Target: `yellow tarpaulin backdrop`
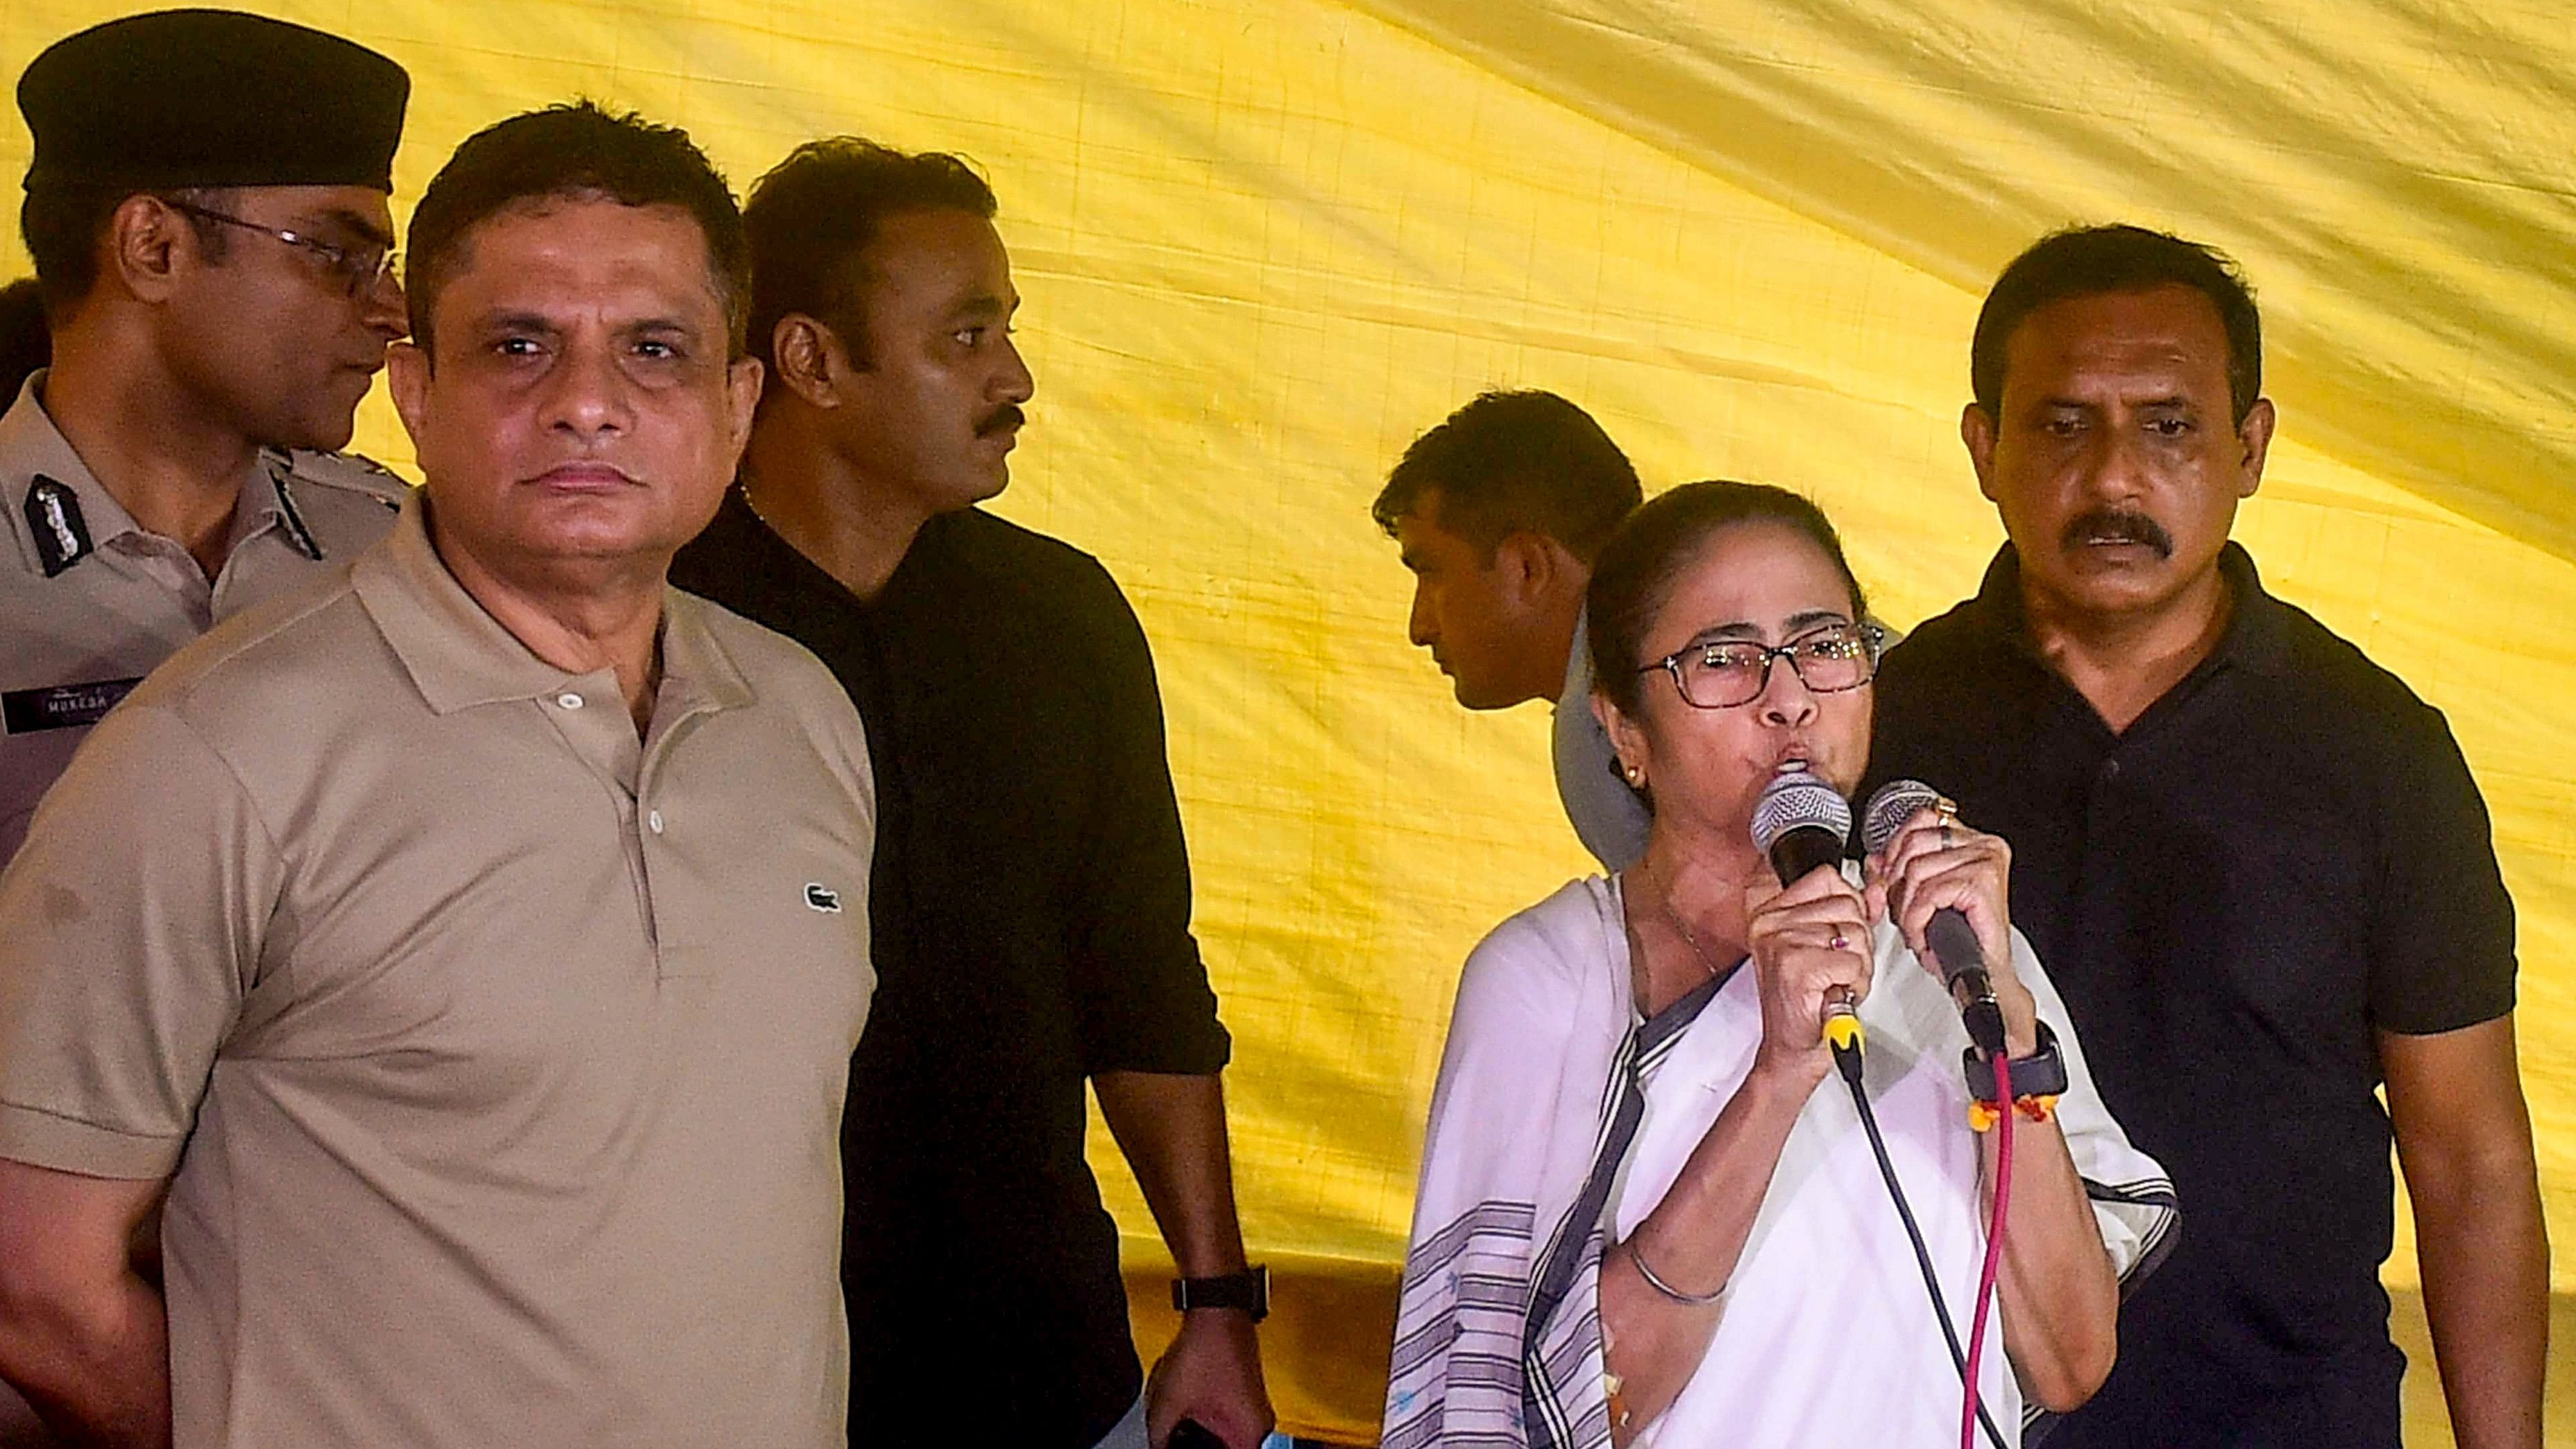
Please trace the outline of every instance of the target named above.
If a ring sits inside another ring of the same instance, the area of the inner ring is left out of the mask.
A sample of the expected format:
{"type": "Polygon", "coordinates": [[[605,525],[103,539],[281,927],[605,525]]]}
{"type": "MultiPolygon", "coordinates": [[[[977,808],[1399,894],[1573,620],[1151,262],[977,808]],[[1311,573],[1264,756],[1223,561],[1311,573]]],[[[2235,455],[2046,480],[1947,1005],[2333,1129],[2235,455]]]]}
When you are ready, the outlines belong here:
{"type": "MultiPolygon", "coordinates": [[[[1365,506],[1402,444],[1480,388],[1542,385],[1584,402],[1634,455],[1650,487],[1723,474],[1809,490],[1836,516],[1885,615],[1907,625],[1965,595],[2001,534],[1954,440],[1976,300],[2002,261],[2050,226],[2118,217],[2170,227],[2234,251],[2261,289],[2284,442],[2239,529],[2273,583],[2445,708],[2485,788],[2522,926],[2521,1039],[2564,1295],[2576,1293],[2576,341],[2576,27],[2561,0],[2117,0],[1799,0],[1267,0],[832,0],[346,0],[256,6],[379,46],[416,77],[396,208],[402,211],[463,134],[517,109],[585,93],[687,126],[741,185],[806,136],[845,131],[973,156],[1000,190],[1039,395],[1002,512],[1097,552],[1132,594],[1158,651],[1209,959],[1240,1047],[1229,1085],[1247,1233],[1288,1274],[1268,1344],[1281,1409],[1300,1428],[1367,1438],[1426,1099],[1460,960],[1483,930],[1588,865],[1556,811],[1541,709],[1469,717],[1403,636],[1407,583],[1365,506]]],[[[0,0],[0,61],[12,75],[46,42],[132,5],[0,0]]],[[[378,399],[359,443],[404,468],[410,451],[378,399]]],[[[1130,1184],[1109,1168],[1110,1195],[1141,1256],[1152,1232],[1130,1184]]],[[[0,168],[21,168],[27,142],[13,115],[0,136],[0,168]]],[[[2413,1283],[2404,1242],[2387,1276],[2413,1283]]]]}

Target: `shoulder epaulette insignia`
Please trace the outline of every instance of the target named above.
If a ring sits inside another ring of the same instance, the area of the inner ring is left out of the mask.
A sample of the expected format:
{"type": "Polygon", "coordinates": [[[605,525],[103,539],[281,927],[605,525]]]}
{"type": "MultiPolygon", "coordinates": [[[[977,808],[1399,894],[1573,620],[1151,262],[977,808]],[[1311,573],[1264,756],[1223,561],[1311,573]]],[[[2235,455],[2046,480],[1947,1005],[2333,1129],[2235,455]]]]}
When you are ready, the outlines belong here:
{"type": "Polygon", "coordinates": [[[390,511],[398,512],[412,485],[399,474],[362,454],[295,450],[275,454],[289,474],[300,481],[366,496],[390,511]]]}
{"type": "Polygon", "coordinates": [[[69,487],[45,475],[35,475],[23,503],[46,578],[56,577],[91,552],[94,547],[76,495],[69,487]]]}
{"type": "Polygon", "coordinates": [[[318,562],[325,558],[324,550],[302,517],[288,485],[289,469],[272,463],[270,478],[278,506],[280,519],[295,548],[309,559],[318,562]]]}

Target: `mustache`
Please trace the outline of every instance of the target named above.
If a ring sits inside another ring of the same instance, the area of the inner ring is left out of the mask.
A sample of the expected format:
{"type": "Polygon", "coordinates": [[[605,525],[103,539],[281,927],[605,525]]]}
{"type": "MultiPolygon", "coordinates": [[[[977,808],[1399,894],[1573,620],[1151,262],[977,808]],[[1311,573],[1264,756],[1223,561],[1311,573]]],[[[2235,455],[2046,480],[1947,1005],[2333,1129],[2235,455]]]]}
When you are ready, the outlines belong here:
{"type": "Polygon", "coordinates": [[[1006,428],[1017,429],[1025,426],[1027,420],[1024,412],[1018,405],[1004,404],[976,425],[974,434],[979,438],[987,437],[1006,428]]]}
{"type": "Polygon", "coordinates": [[[2101,541],[2140,544],[2154,549],[2160,557],[2170,558],[2174,550],[2172,535],[2158,521],[2142,513],[2110,507],[2096,507],[2079,514],[2068,523],[2061,532],[2061,545],[2070,549],[2101,541]]]}

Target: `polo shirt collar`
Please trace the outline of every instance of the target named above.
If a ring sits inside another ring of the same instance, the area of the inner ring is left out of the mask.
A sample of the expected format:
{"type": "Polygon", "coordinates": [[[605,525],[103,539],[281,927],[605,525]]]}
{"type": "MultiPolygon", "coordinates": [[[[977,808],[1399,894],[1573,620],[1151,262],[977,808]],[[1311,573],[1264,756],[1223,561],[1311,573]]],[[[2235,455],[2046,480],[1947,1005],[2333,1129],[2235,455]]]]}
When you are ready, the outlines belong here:
{"type": "Polygon", "coordinates": [[[747,707],[757,698],[749,682],[709,628],[705,616],[716,606],[677,589],[666,587],[661,627],[662,679],[654,714],[657,730],[666,717],[674,723],[693,714],[747,707]]]}
{"type": "MultiPolygon", "coordinates": [[[[535,655],[464,590],[440,558],[427,533],[427,490],[414,489],[403,503],[392,532],[353,563],[351,586],[432,710],[442,715],[485,704],[555,695],[579,678],[535,655]]],[[[703,602],[666,587],[661,621],[662,681],[654,718],[748,706],[755,698],[746,678],[707,628],[703,602]]]]}
{"type": "Polygon", "coordinates": [[[2215,656],[2268,675],[2286,674],[2291,666],[2290,608],[2264,590],[2256,564],[2247,550],[2231,540],[2220,555],[2220,569],[2233,588],[2235,613],[2215,656]]]}
{"type": "MultiPolygon", "coordinates": [[[[2288,671],[2290,661],[2289,607],[2264,590],[2257,567],[2248,550],[2231,539],[2222,549],[2217,566],[2231,588],[2234,612],[2219,643],[2195,674],[2223,665],[2236,665],[2274,676],[2288,671]]],[[[2017,655],[2037,663],[2039,656],[2028,632],[2016,549],[2007,541],[1989,564],[1971,608],[1983,633],[2002,642],[2017,655]]]]}
{"type": "MultiPolygon", "coordinates": [[[[49,370],[41,369],[30,375],[0,420],[0,499],[22,565],[29,571],[51,577],[70,570],[113,542],[147,532],[99,481],[42,407],[38,392],[49,370]]],[[[301,517],[285,475],[284,454],[264,449],[240,481],[227,555],[245,540],[272,527],[284,530],[291,547],[318,561],[324,553],[301,517]]]]}

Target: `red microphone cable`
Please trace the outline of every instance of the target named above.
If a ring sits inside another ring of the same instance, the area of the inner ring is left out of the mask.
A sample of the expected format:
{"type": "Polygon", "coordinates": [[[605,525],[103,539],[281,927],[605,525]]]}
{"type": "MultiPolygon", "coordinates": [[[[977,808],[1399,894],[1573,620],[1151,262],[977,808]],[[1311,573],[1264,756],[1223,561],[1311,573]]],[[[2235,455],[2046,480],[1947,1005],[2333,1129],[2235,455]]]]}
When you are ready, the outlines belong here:
{"type": "Polygon", "coordinates": [[[2009,1203],[2013,1157],[2015,1104],[2011,1089],[2008,1053],[1998,1052],[1992,1056],[1996,1084],[1998,1148],[1995,1196],[1966,1355],[1964,1398],[1962,1417],[1962,1449],[1974,1449],[1979,1413],[1978,1375],[1990,1311],[1994,1298],[2009,1203]]]}
{"type": "MultiPolygon", "coordinates": [[[[1866,1091],[1860,1051],[1837,1047],[1834,1058],[1850,1090],[1854,1109],[1864,1129],[1891,1202],[1912,1248],[1937,1326],[1963,1386],[1971,1382],[1959,1336],[1942,1293],[1938,1271],[1905,1196],[1866,1091]]],[[[2008,1449],[2008,1442],[1986,1411],[1971,1398],[1973,1422],[1983,1427],[1989,1449],[2008,1449]]]]}

